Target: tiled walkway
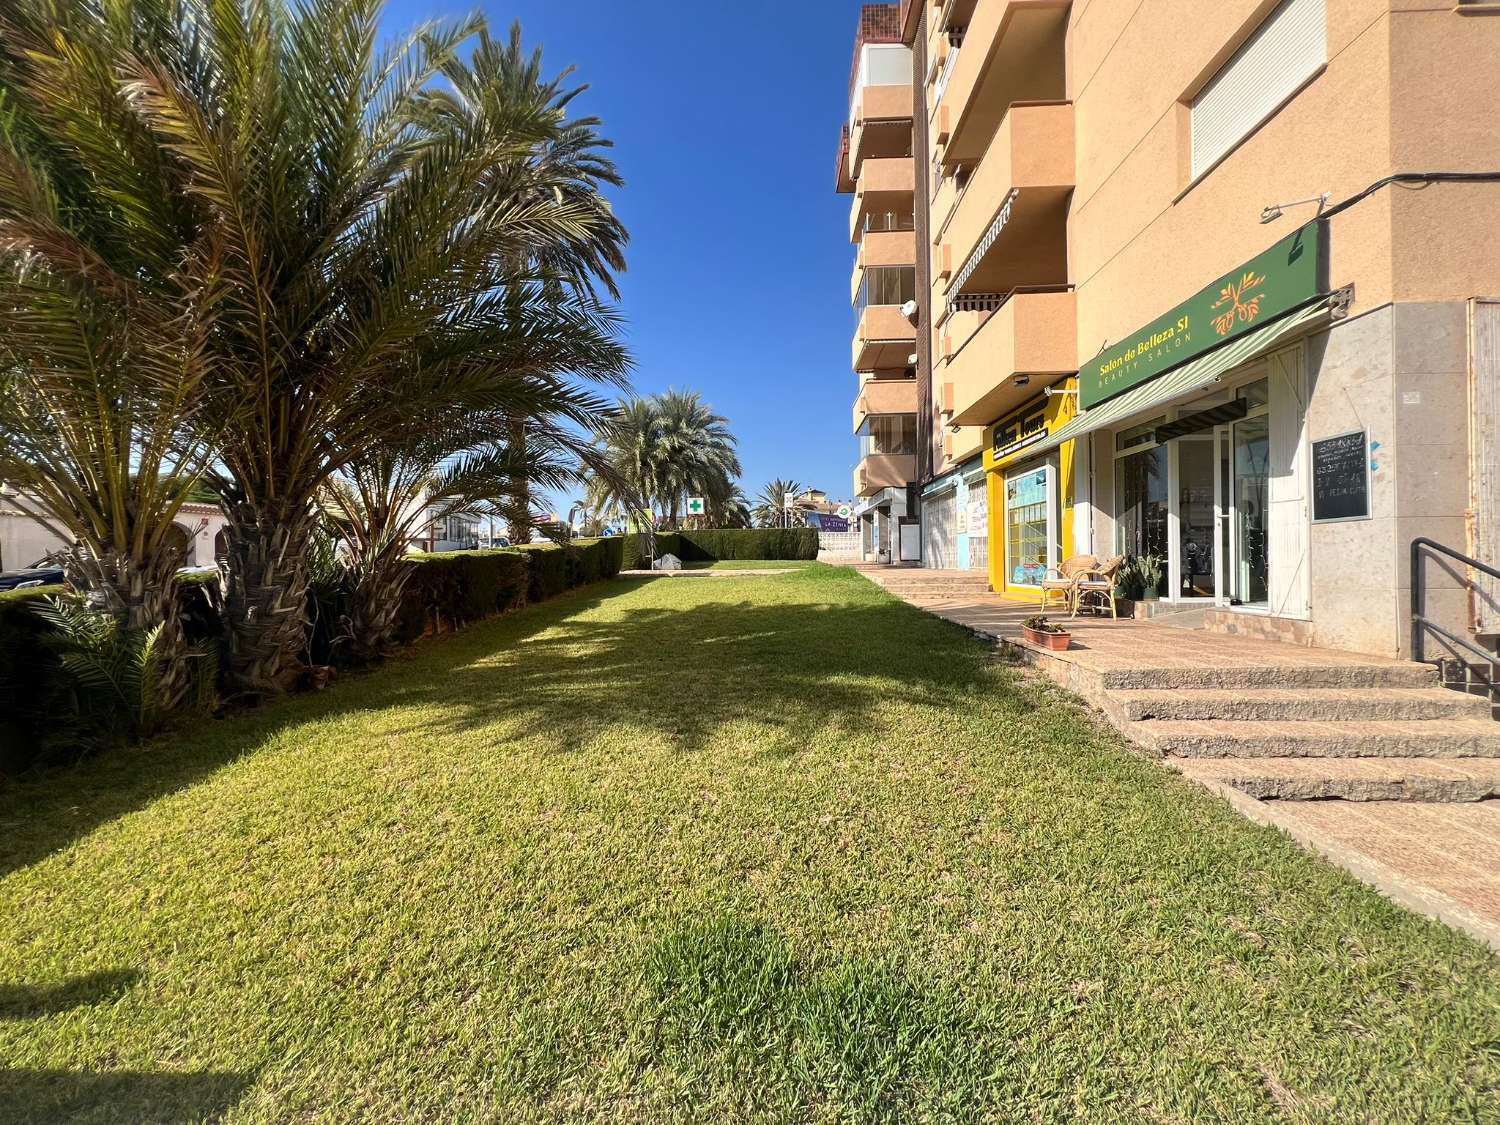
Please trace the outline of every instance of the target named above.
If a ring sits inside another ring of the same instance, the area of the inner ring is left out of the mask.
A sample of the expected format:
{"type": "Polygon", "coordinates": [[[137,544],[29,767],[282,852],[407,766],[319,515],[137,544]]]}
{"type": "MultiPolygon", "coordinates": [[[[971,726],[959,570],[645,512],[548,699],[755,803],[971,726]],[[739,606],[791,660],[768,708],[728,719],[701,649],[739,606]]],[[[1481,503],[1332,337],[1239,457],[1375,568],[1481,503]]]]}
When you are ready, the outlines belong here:
{"type": "MultiPolygon", "coordinates": [[[[1227,764],[1209,758],[1198,779],[1248,817],[1280,828],[1406,906],[1463,929],[1500,950],[1500,800],[1429,803],[1417,800],[1260,800],[1214,781],[1215,768],[1227,764]]],[[[1369,692],[1371,681],[1421,693],[1426,669],[1403,661],[1205,632],[1192,614],[1164,622],[1081,618],[1067,623],[1075,635],[1072,649],[1062,654],[1027,653],[1055,679],[1087,698],[1128,734],[1130,725],[1105,697],[1113,689],[1176,687],[1251,693],[1263,679],[1268,689],[1291,676],[1296,683],[1334,695],[1345,681],[1369,692]]],[[[991,640],[1019,643],[1021,622],[1038,611],[1034,605],[1007,601],[979,588],[979,575],[860,567],[861,572],[908,602],[991,640]]],[[[1448,763],[1409,759],[1378,759],[1371,767],[1410,774],[1464,767],[1494,773],[1500,761],[1480,758],[1448,763]]],[[[1280,759],[1283,773],[1317,769],[1316,761],[1280,759]]],[[[1361,763],[1329,762],[1326,772],[1336,774],[1361,763]]],[[[1175,762],[1191,777],[1201,762],[1175,762]]]]}

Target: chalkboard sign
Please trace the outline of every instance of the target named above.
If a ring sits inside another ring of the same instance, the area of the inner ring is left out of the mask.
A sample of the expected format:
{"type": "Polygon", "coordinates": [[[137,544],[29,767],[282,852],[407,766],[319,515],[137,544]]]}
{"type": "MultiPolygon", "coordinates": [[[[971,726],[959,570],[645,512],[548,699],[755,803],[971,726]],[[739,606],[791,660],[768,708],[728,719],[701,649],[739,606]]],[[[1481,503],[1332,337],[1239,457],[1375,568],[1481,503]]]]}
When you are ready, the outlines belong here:
{"type": "Polygon", "coordinates": [[[1329,522],[1370,518],[1370,456],[1366,431],[1355,431],[1312,442],[1313,522],[1329,522]]]}

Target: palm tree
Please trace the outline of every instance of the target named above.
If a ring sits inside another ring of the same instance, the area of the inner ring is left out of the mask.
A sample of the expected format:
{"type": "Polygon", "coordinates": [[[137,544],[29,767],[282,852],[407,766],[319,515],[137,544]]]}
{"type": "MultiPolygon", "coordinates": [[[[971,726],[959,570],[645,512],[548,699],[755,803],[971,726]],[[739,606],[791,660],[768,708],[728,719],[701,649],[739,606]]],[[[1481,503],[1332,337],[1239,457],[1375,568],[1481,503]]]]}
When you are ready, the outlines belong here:
{"type": "MultiPolygon", "coordinates": [[[[453,57],[441,68],[449,88],[424,90],[425,125],[437,135],[459,137],[485,134],[513,117],[519,108],[548,122],[549,128],[511,162],[496,165],[488,172],[506,196],[523,204],[564,202],[588,215],[584,237],[536,243],[524,250],[537,270],[592,290],[593,281],[601,282],[613,298],[619,297],[612,274],[625,268],[623,249],[628,236],[602,192],[603,186],[622,187],[623,180],[605,151],[613,145],[599,134],[600,120],[590,116],[567,118],[568,107],[588,86],[564,87],[572,67],[549,79],[544,74],[541,49],[525,52],[519,23],[513,23],[506,43],[496,42],[482,26],[468,62],[453,57]]],[[[513,543],[530,539],[530,479],[520,475],[513,484],[509,533],[513,543]]],[[[508,439],[522,460],[527,436],[526,420],[518,418],[508,439]]]]}
{"type": "Polygon", "coordinates": [[[661,526],[676,529],[686,496],[703,496],[711,512],[730,498],[741,469],[727,419],[713,412],[696,392],[669,390],[658,395],[621,401],[612,420],[597,432],[596,440],[605,461],[611,466],[620,483],[591,481],[589,499],[597,511],[655,509],[663,514],[661,526]]]}
{"type": "MultiPolygon", "coordinates": [[[[59,242],[47,261],[65,285],[82,287],[109,262],[131,253],[132,289],[166,292],[175,308],[209,302],[213,317],[173,325],[203,366],[203,393],[187,416],[196,434],[219,438],[211,474],[228,516],[227,669],[239,689],[259,693],[281,690],[298,678],[306,631],[307,549],[319,490],[333,474],[410,440],[429,419],[490,411],[524,423],[545,399],[554,416],[590,427],[604,408],[576,380],[623,383],[628,359],[615,337],[617,319],[579,275],[619,240],[616,220],[572,195],[573,173],[527,159],[566,131],[555,106],[532,98],[495,98],[467,129],[432,128],[432,93],[480,22],[429,25],[377,54],[381,0],[240,0],[140,0],[99,19],[92,0],[33,0],[36,14],[9,20],[2,29],[7,99],[24,98],[63,174],[52,180],[61,210],[84,216],[71,247],[59,242]]],[[[37,158],[37,146],[9,149],[0,169],[10,209],[46,225],[48,193],[30,190],[23,171],[37,158]]]]}
{"type": "Polygon", "coordinates": [[[162,668],[148,670],[157,706],[169,710],[187,690],[185,648],[172,587],[183,553],[177,513],[200,489],[230,416],[190,431],[183,423],[202,409],[211,378],[208,341],[217,326],[224,290],[221,266],[207,240],[181,237],[187,216],[170,196],[171,173],[150,133],[121,113],[122,93],[109,74],[114,52],[98,38],[81,33],[63,51],[23,9],[0,17],[0,333],[0,475],[13,490],[10,501],[72,545],[63,553],[67,577],[132,636],[155,635],[149,651],[162,654],[162,668]]]}
{"type": "Polygon", "coordinates": [[[796,481],[776,478],[766,484],[756,499],[753,515],[758,527],[802,526],[806,515],[796,508],[787,509],[786,502],[788,497],[794,498],[802,492],[802,486],[796,481]]]}
{"type": "Polygon", "coordinates": [[[508,494],[520,474],[551,489],[577,486],[594,455],[586,441],[563,427],[544,424],[523,447],[505,444],[513,428],[508,417],[475,416],[456,428],[434,419],[432,428],[403,448],[387,447],[341,470],[324,485],[320,495],[322,506],[343,544],[349,581],[348,620],[343,624],[351,656],[360,663],[381,659],[392,649],[404,590],[412,569],[403,560],[422,527],[464,510],[511,516],[508,494]]]}

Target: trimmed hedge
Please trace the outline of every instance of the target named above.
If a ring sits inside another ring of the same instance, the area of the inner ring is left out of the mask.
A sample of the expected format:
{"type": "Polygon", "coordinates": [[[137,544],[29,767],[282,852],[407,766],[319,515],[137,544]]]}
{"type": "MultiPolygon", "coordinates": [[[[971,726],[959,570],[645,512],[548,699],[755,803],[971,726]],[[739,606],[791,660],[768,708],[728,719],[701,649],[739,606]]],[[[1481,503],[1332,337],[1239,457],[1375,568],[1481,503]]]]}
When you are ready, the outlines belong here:
{"type": "Polygon", "coordinates": [[[511,549],[411,554],[404,560],[413,570],[405,586],[396,635],[398,642],[409,643],[431,629],[452,629],[516,607],[525,601],[528,591],[528,557],[511,549]]]}
{"type": "MultiPolygon", "coordinates": [[[[729,529],[669,532],[657,532],[656,537],[656,555],[674,554],[684,562],[712,562],[724,560],[816,560],[818,551],[818,530],[811,528],[771,529],[729,529]]],[[[628,536],[633,567],[644,566],[644,536],[628,536]]]]}
{"type": "Polygon", "coordinates": [[[44,598],[66,592],[62,586],[52,586],[0,592],[0,774],[12,774],[26,768],[40,757],[47,730],[48,713],[59,682],[57,658],[40,641],[48,626],[35,612],[33,606],[44,598]]]}
{"type": "MultiPolygon", "coordinates": [[[[624,538],[577,540],[569,547],[535,545],[522,548],[408,555],[404,561],[412,569],[404,590],[395,638],[408,644],[430,631],[450,630],[517,607],[528,601],[548,600],[567,589],[617,577],[624,563],[624,538]]],[[[61,585],[0,593],[0,776],[17,773],[41,761],[48,751],[48,737],[65,683],[56,658],[40,640],[48,626],[32,609],[37,600],[69,592],[61,585]]],[[[222,633],[217,575],[182,575],[177,581],[183,627],[189,643],[208,644],[222,633]]],[[[343,607],[339,591],[323,591],[320,599],[309,596],[316,611],[309,637],[313,660],[335,658],[330,641],[343,607]]]]}

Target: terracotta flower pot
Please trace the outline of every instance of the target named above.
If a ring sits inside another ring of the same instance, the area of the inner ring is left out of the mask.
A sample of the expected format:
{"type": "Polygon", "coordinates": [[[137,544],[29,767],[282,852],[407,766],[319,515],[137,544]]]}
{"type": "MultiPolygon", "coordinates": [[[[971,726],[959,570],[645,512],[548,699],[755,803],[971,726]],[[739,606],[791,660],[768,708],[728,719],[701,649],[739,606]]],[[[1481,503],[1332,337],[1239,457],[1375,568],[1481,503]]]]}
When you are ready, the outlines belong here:
{"type": "Polygon", "coordinates": [[[1023,625],[1023,634],[1026,642],[1051,651],[1065,651],[1071,646],[1071,633],[1066,631],[1057,633],[1043,632],[1023,625]]]}

